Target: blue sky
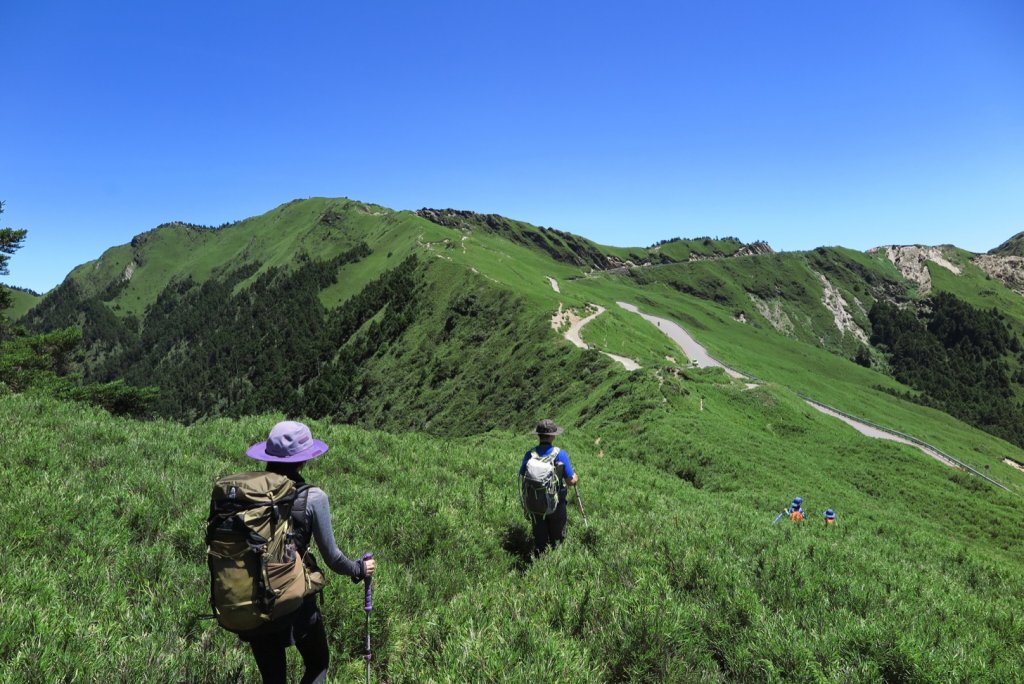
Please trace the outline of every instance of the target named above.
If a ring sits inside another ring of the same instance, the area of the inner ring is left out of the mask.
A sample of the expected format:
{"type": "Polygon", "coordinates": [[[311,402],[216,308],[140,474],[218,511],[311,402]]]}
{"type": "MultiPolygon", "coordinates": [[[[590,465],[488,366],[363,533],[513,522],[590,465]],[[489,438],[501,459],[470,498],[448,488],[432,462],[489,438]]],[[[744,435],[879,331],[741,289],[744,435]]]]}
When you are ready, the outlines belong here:
{"type": "Polygon", "coordinates": [[[29,229],[26,245],[11,258],[5,282],[46,292],[78,265],[160,223],[177,219],[211,226],[257,214],[300,196],[346,196],[399,209],[451,207],[496,213],[581,234],[604,244],[645,246],[670,236],[733,236],[787,250],[838,244],[858,249],[892,243],[948,243],[985,252],[1024,228],[1024,2],[1013,0],[665,2],[390,2],[386,3],[144,2],[36,2],[0,3],[0,199],[7,203],[0,225],[29,229]]]}

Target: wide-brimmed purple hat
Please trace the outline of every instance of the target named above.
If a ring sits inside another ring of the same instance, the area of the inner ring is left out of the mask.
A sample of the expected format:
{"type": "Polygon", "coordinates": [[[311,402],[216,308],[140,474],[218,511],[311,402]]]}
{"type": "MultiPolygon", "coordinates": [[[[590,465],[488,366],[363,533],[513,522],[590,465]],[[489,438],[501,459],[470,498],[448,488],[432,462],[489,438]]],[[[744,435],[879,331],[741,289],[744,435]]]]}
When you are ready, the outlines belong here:
{"type": "Polygon", "coordinates": [[[247,456],[257,460],[269,462],[296,463],[311,460],[327,452],[329,448],[327,444],[321,441],[313,439],[310,429],[303,423],[292,421],[283,421],[276,424],[272,429],[266,441],[254,444],[246,452],[247,456]]]}

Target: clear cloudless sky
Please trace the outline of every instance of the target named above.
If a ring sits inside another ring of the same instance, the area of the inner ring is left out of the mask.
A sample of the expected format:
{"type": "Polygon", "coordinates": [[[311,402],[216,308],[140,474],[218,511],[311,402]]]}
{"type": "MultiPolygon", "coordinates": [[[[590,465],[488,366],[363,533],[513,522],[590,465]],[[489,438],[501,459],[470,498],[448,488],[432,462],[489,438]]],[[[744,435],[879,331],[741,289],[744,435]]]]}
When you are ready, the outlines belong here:
{"type": "Polygon", "coordinates": [[[44,292],[58,284],[73,267],[172,219],[212,226],[262,213],[294,197],[345,196],[398,209],[450,207],[495,213],[580,234],[604,244],[645,246],[669,237],[732,236],[790,251],[834,244],[863,250],[881,244],[951,244],[985,252],[1024,228],[1024,2],[1017,0],[921,0],[521,1],[261,2],[3,0],[0,7],[0,197],[7,204],[0,225],[29,230],[25,246],[12,257],[4,282],[44,292]]]}

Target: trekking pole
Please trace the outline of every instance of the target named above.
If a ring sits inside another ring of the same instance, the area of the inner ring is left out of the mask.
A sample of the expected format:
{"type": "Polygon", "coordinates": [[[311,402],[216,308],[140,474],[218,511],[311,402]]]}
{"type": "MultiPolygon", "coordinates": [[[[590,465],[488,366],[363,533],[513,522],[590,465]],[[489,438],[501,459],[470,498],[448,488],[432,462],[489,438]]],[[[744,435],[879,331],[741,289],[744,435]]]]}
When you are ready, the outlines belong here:
{"type": "Polygon", "coordinates": [[[784,514],[785,516],[786,511],[782,511],[774,520],[771,525],[773,525],[779,521],[784,514]]]}
{"type": "Polygon", "coordinates": [[[589,524],[585,512],[583,504],[579,494],[578,485],[574,484],[574,488],[576,495],[576,499],[586,526],[590,525],[589,524]]]}
{"type": "MultiPolygon", "coordinates": [[[[365,654],[366,664],[366,683],[370,684],[371,680],[371,666],[372,654],[370,630],[370,616],[372,609],[372,576],[368,575],[364,581],[365,586],[364,607],[366,618],[365,654]]],[[[373,558],[373,553],[367,553],[362,558],[365,568],[365,562],[373,558]]]]}

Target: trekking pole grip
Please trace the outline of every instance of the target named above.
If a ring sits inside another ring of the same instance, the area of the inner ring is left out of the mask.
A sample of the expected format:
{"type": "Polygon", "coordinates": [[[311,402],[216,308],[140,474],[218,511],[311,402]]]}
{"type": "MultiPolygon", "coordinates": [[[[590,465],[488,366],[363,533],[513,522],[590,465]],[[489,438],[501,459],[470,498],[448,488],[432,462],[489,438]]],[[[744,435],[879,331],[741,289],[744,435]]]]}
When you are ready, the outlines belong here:
{"type": "MultiPolygon", "coordinates": [[[[372,576],[367,575],[364,580],[365,588],[364,605],[364,609],[368,614],[372,609],[372,576]]],[[[373,553],[368,553],[363,555],[362,560],[364,563],[364,572],[365,570],[365,562],[373,558],[373,553]]]]}

